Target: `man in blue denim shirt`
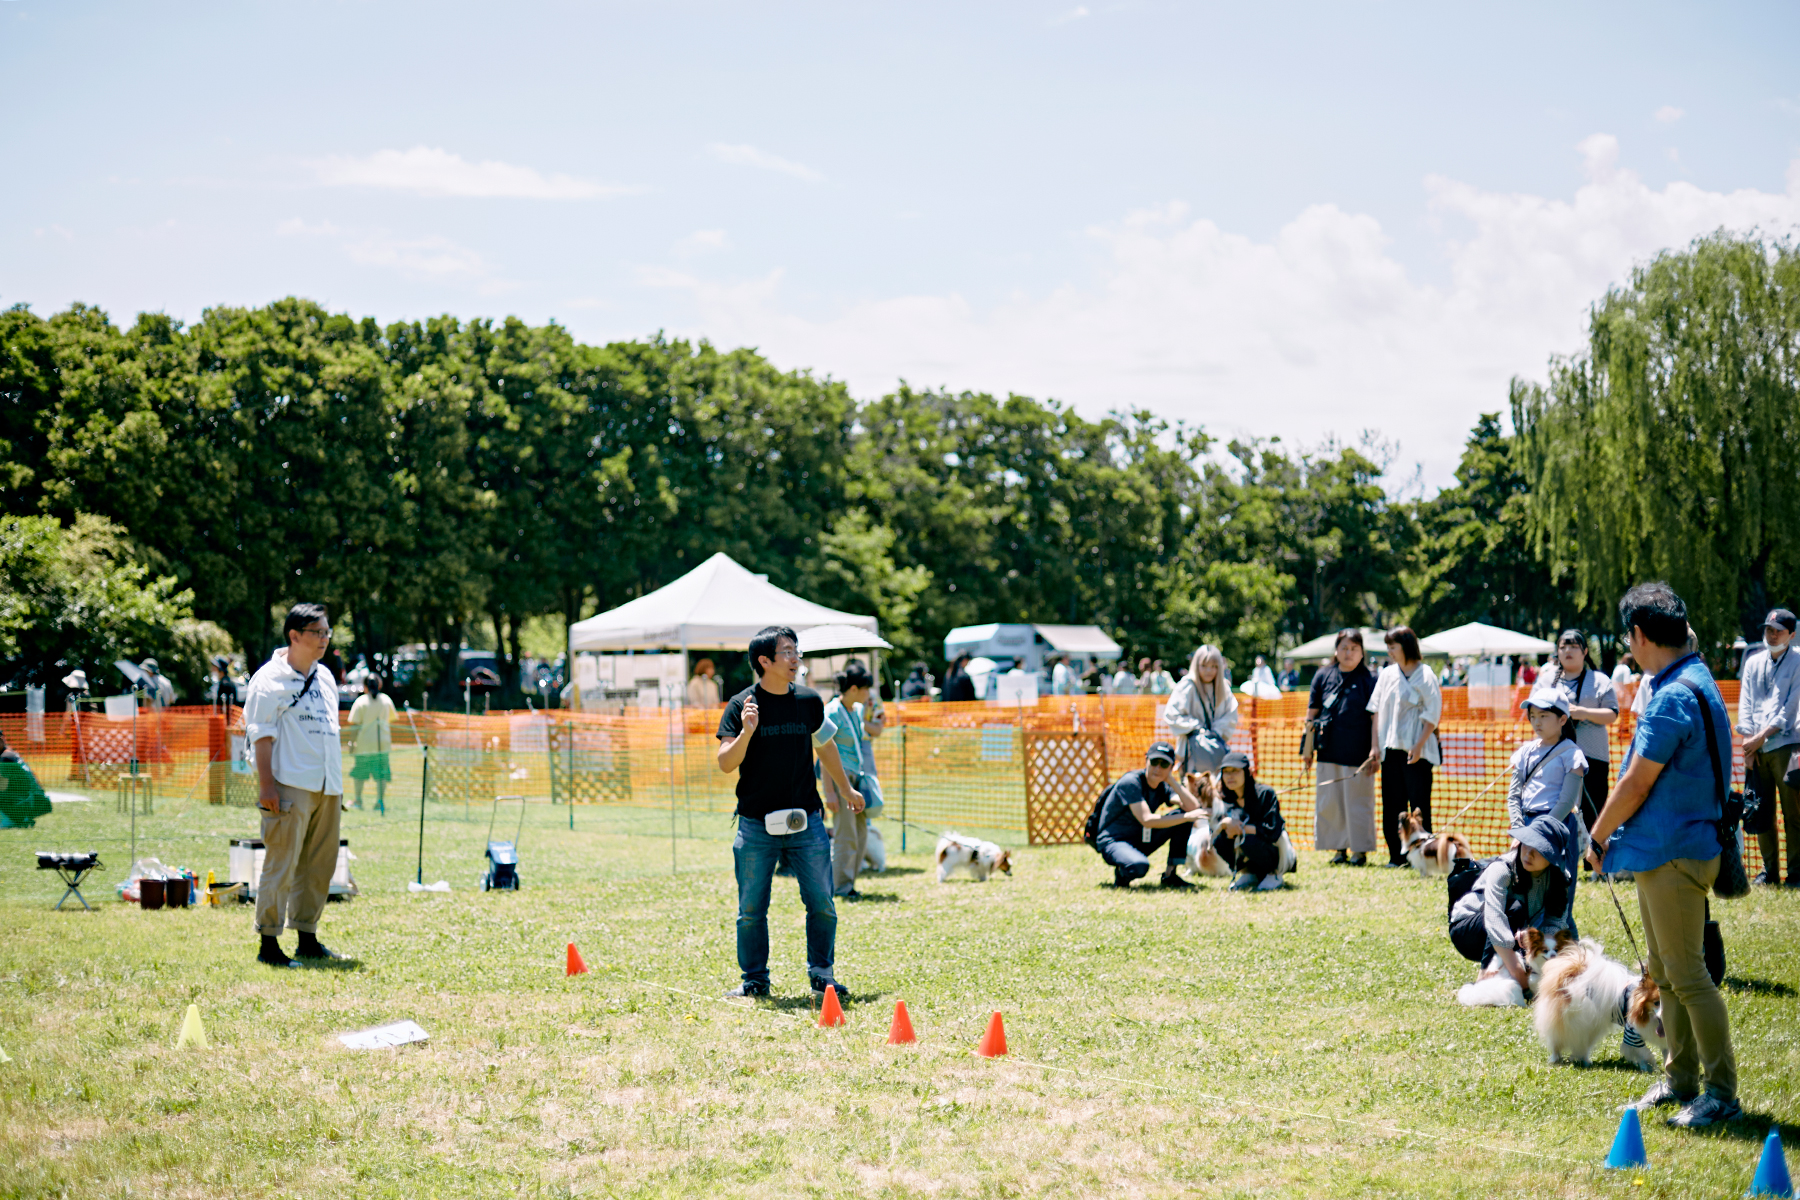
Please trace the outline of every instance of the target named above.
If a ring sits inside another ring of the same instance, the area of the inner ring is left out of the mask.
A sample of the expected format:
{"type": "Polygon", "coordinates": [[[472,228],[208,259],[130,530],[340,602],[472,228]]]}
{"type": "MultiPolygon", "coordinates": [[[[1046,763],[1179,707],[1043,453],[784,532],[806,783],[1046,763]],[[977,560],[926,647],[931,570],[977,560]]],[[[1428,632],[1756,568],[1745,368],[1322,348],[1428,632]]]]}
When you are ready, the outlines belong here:
{"type": "Polygon", "coordinates": [[[820,695],[810,689],[793,686],[799,664],[796,635],[792,629],[770,626],[751,639],[747,648],[758,681],[728,701],[718,729],[718,765],[723,772],[737,771],[738,831],[732,847],[738,888],[737,953],[742,982],[728,996],[766,997],[770,994],[768,914],[774,871],[782,861],[794,872],[805,909],[808,972],[813,992],[820,997],[829,986],[845,997],[848,990],[834,980],[836,912],[832,894],[830,851],[812,766],[814,753],[852,814],[864,811],[864,799],[846,777],[820,695]],[[805,827],[794,832],[769,832],[769,817],[798,811],[805,827]]]}
{"type": "Polygon", "coordinates": [[[1630,589],[1618,606],[1633,656],[1651,679],[1654,692],[1635,730],[1625,770],[1592,829],[1589,862],[1597,870],[1635,872],[1650,974],[1662,991],[1662,1015],[1668,1043],[1664,1077],[1636,1103],[1639,1108],[1680,1106],[1667,1124],[1685,1128],[1706,1127],[1739,1118],[1736,1069],[1725,1002],[1707,972],[1703,952],[1707,896],[1720,868],[1719,778],[1730,780],[1730,725],[1717,687],[1701,658],[1685,649],[1689,634],[1685,604],[1665,583],[1648,583],[1630,589]],[[1709,754],[1706,717],[1711,720],[1719,760],[1709,754]]]}

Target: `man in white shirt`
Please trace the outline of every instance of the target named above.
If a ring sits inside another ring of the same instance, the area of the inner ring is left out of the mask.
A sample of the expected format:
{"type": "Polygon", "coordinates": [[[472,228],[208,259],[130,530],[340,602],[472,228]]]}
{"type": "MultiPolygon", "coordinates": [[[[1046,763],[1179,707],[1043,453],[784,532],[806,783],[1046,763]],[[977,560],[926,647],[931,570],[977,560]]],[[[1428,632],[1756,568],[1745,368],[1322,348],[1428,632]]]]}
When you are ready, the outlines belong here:
{"type": "Polygon", "coordinates": [[[265,858],[256,896],[255,919],[261,942],[258,961],[274,966],[294,965],[276,940],[289,922],[299,934],[296,959],[327,960],[342,957],[318,943],[316,932],[338,856],[342,777],[337,688],[333,673],[320,662],[330,646],[331,630],[324,606],[303,602],[292,607],[283,625],[288,648],[277,652],[251,678],[244,704],[245,734],[252,749],[258,780],[265,858]]]}

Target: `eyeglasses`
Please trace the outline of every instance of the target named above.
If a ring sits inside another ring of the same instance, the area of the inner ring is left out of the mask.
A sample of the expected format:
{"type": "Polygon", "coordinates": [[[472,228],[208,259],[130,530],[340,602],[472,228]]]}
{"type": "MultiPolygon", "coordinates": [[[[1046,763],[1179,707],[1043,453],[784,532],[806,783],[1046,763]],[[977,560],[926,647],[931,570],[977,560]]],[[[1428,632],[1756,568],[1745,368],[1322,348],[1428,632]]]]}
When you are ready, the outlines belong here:
{"type": "Polygon", "coordinates": [[[797,647],[791,645],[784,648],[778,648],[773,657],[787,659],[798,660],[800,657],[797,647]]]}
{"type": "Polygon", "coordinates": [[[320,639],[327,642],[331,640],[333,632],[329,626],[323,629],[313,628],[308,628],[301,631],[303,633],[320,639]]]}

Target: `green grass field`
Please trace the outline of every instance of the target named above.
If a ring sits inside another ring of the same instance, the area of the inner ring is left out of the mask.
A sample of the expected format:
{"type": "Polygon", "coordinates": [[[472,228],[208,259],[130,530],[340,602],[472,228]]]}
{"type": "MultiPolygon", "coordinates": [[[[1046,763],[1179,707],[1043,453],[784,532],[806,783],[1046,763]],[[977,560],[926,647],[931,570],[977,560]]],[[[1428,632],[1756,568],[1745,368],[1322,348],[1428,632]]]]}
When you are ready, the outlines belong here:
{"type": "MultiPolygon", "coordinates": [[[[1600,1171],[1622,1104],[1648,1085],[1607,1045],[1593,1068],[1547,1067],[1524,1011],[1460,1010],[1452,991],[1471,974],[1444,938],[1443,888],[1399,872],[1324,868],[1322,855],[1305,853],[1296,889],[1274,894],[1115,892],[1085,846],[1023,852],[1011,880],[938,885],[920,839],[840,915],[838,974],[855,992],[844,1029],[817,1029],[805,990],[800,908],[792,880],[778,880],[772,922],[776,1002],[741,1008],[717,999],[736,980],[728,822],[714,814],[679,823],[673,874],[667,811],[577,810],[533,806],[523,842],[523,892],[485,896],[477,886],[485,813],[434,806],[426,825],[425,879],[449,879],[453,895],[409,895],[418,835],[417,800],[396,796],[390,815],[345,814],[363,896],[329,908],[321,937],[358,961],[348,969],[276,972],[258,965],[248,908],[144,912],[112,896],[127,864],[124,823],[107,794],[90,804],[65,804],[33,830],[0,830],[0,1050],[0,1197],[1068,1196],[1104,1195],[1735,1196],[1744,1193],[1766,1128],[1796,1111],[1800,896],[1764,893],[1716,907],[1729,945],[1732,1017],[1749,1122],[1712,1136],[1645,1127],[1652,1169],[1632,1176],[1600,1171]],[[31,860],[36,848],[101,848],[108,866],[85,890],[99,912],[50,911],[62,887],[31,860]],[[397,1050],[347,1051],[337,1033],[401,1018],[418,1020],[431,1040],[397,1050]],[[1012,1055],[989,1061],[971,1055],[992,1010],[1003,1011],[1012,1055]],[[883,1045],[895,999],[906,999],[922,1041],[908,1048],[883,1045]],[[175,1048],[188,1003],[200,1005],[212,1048],[175,1048]],[[592,972],[564,978],[564,945],[578,943],[592,972]]],[[[254,832],[253,813],[165,797],[140,830],[141,852],[224,875],[225,838],[254,832]]],[[[1583,928],[1623,956],[1624,940],[1603,890],[1581,891],[1583,928]]]]}

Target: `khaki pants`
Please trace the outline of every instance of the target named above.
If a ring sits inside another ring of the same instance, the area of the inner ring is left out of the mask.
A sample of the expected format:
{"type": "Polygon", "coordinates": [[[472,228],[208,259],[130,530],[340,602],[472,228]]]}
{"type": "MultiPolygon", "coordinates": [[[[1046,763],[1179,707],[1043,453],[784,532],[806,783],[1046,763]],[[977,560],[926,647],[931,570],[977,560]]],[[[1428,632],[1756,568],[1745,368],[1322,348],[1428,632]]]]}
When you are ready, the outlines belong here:
{"type": "Polygon", "coordinates": [[[1768,882],[1774,884],[1782,877],[1777,828],[1782,827],[1785,831],[1787,846],[1786,878],[1791,882],[1800,879],[1800,789],[1785,782],[1786,772],[1796,748],[1790,744],[1775,750],[1758,752],[1747,766],[1756,780],[1756,789],[1766,804],[1779,803],[1780,821],[1772,824],[1768,832],[1756,835],[1768,882]]]}
{"type": "Polygon", "coordinates": [[[850,813],[845,805],[841,804],[833,820],[832,866],[834,895],[843,896],[853,889],[863,863],[867,847],[868,820],[866,812],[850,813]]]}
{"type": "Polygon", "coordinates": [[[256,895],[255,918],[258,934],[278,937],[289,923],[298,932],[315,934],[338,858],[341,796],[302,790],[276,782],[281,807],[279,814],[262,813],[261,836],[265,846],[265,858],[256,895]]]}
{"type": "Polygon", "coordinates": [[[1665,1066],[1668,1082],[1680,1096],[1694,1095],[1704,1081],[1705,1091],[1719,1099],[1736,1099],[1736,1069],[1725,1002],[1706,970],[1703,945],[1707,894],[1720,866],[1718,857],[1709,860],[1675,859],[1652,870],[1635,872],[1648,958],[1648,970],[1662,991],[1662,1019],[1668,1044],[1665,1066]]]}
{"type": "Polygon", "coordinates": [[[1355,768],[1318,760],[1316,767],[1316,818],[1314,848],[1318,850],[1348,850],[1353,853],[1370,853],[1376,849],[1374,777],[1355,768]]]}

